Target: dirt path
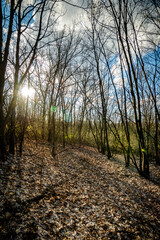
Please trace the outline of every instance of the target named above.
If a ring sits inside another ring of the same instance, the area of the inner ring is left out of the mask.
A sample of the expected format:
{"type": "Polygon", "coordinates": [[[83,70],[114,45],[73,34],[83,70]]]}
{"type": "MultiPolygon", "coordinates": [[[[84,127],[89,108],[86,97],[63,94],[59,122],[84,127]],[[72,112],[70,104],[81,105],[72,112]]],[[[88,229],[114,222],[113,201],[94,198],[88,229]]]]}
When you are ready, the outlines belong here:
{"type": "Polygon", "coordinates": [[[95,239],[155,239],[159,240],[160,232],[160,187],[152,182],[142,178],[136,173],[126,169],[116,161],[108,161],[105,156],[98,153],[93,149],[89,148],[69,148],[64,151],[59,147],[59,153],[54,160],[50,154],[50,147],[46,144],[38,144],[37,149],[33,143],[25,145],[25,150],[21,159],[10,157],[6,163],[0,165],[1,176],[0,185],[1,189],[0,218],[0,239],[95,239]]]}

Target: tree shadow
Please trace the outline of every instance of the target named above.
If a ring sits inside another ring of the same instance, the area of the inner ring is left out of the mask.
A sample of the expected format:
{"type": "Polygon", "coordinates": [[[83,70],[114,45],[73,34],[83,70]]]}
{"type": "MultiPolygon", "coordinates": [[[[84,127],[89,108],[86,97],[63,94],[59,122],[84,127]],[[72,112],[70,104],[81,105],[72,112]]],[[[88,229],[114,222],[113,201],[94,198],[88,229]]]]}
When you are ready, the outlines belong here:
{"type": "MultiPolygon", "coordinates": [[[[131,224],[136,226],[136,230],[143,239],[143,233],[146,237],[150,232],[154,233],[155,240],[159,238],[159,222],[154,220],[160,218],[160,214],[158,210],[158,205],[155,204],[159,202],[156,196],[155,196],[139,185],[140,186],[128,182],[128,177],[124,176],[123,180],[116,176],[114,172],[112,173],[108,172],[105,168],[105,171],[102,167],[92,163],[90,161],[87,157],[80,158],[78,154],[74,152],[74,155],[76,159],[76,164],[75,168],[77,172],[83,169],[87,171],[89,180],[88,183],[93,189],[98,183],[97,191],[100,191],[99,195],[103,194],[107,199],[111,198],[115,204],[117,209],[121,214],[121,221],[131,221],[131,224]],[[125,195],[127,196],[127,201],[121,200],[122,192],[125,188],[125,195]],[[110,196],[108,192],[109,186],[114,186],[114,191],[110,190],[110,196]],[[136,203],[139,209],[134,209],[134,203],[136,203]],[[128,200],[129,205],[127,210],[126,208],[126,204],[128,200]],[[144,229],[145,230],[141,229],[143,224],[144,229]],[[106,180],[106,185],[103,184],[106,180]],[[103,180],[103,183],[100,181],[103,180]]],[[[132,237],[130,230],[127,234],[127,229],[121,229],[121,235],[124,231],[124,239],[133,239],[136,237],[136,233],[132,233],[132,237]]],[[[74,182],[82,181],[83,183],[83,178],[77,174],[74,178],[74,182]]],[[[72,165],[74,165],[74,160],[72,160],[72,165]]],[[[112,222],[116,225],[115,221],[112,222]]],[[[141,177],[138,178],[141,180],[141,177]]],[[[107,212],[106,215],[107,218],[107,212]]]]}

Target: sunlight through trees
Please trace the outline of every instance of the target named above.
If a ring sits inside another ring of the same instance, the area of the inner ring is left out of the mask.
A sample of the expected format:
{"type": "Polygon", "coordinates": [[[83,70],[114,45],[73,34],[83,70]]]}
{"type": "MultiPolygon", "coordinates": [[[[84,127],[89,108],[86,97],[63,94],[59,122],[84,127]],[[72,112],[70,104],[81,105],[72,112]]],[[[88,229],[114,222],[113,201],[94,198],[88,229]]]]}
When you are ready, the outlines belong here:
{"type": "Polygon", "coordinates": [[[133,164],[141,176],[149,178],[149,163],[153,161],[160,165],[160,138],[159,134],[160,114],[160,85],[159,81],[160,55],[160,50],[159,46],[160,40],[158,19],[160,15],[159,3],[155,1],[116,0],[112,1],[90,1],[75,3],[69,1],[61,2],[44,0],[40,1],[10,0],[12,1],[1,1],[0,12],[0,95],[0,157],[4,161],[8,151],[12,154],[22,153],[24,138],[48,140],[52,145],[52,156],[56,155],[57,143],[62,143],[64,148],[67,144],[76,144],[94,146],[109,159],[115,154],[123,154],[126,167],[133,164]],[[76,11],[69,21],[69,12],[76,11]],[[66,19],[66,24],[61,23],[66,19]]]}

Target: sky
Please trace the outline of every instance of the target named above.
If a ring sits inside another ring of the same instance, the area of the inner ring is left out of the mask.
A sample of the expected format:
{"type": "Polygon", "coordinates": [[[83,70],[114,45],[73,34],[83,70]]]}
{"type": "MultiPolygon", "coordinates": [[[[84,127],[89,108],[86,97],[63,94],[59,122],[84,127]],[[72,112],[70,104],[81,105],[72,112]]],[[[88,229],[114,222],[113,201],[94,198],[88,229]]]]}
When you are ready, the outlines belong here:
{"type": "MultiPolygon", "coordinates": [[[[71,28],[76,25],[78,30],[81,26],[83,29],[83,25],[87,25],[87,18],[85,10],[76,6],[81,6],[86,7],[85,5],[87,1],[88,0],[66,0],[66,2],[64,1],[59,1],[56,5],[57,16],[61,15],[58,20],[57,27],[58,30],[62,30],[65,25],[69,28],[71,28]],[[80,22],[80,24],[76,24],[73,22],[80,22]],[[71,5],[76,5],[74,6],[71,5]]],[[[137,38],[138,36],[140,47],[141,49],[146,47],[148,50],[148,41],[146,41],[146,35],[142,32],[144,31],[138,31],[137,38]]],[[[114,75],[118,85],[119,79],[121,79],[121,74],[119,66],[119,61],[118,59],[116,60],[111,72],[114,72],[114,75]]],[[[138,30],[139,28],[139,24],[141,23],[140,18],[136,17],[138,16],[136,13],[135,18],[135,25],[138,30]]],[[[152,24],[148,24],[147,27],[148,29],[152,30],[153,26],[152,24]]],[[[39,16],[37,15],[37,20],[35,17],[35,21],[33,24],[39,20],[39,16]]],[[[110,49],[109,41],[107,41],[107,45],[110,49]]],[[[160,41],[158,37],[156,38],[158,42],[160,41]]],[[[27,4],[29,2],[26,0],[27,4]]],[[[106,17],[106,13],[105,11],[105,15],[106,17]]],[[[146,54],[145,50],[144,53],[146,54]]],[[[105,37],[106,39],[106,34],[105,37]]],[[[134,34],[133,37],[134,39],[134,34]]]]}
{"type": "Polygon", "coordinates": [[[82,0],[67,0],[67,2],[71,4],[66,3],[61,1],[62,2],[57,3],[57,9],[58,13],[60,13],[63,15],[59,18],[58,23],[58,29],[61,30],[63,29],[64,25],[66,25],[66,27],[73,27],[73,23],[75,26],[75,22],[81,22],[83,18],[84,19],[86,14],[84,10],[78,7],[77,7],[70,5],[70,4],[76,5],[79,6],[83,6],[85,7],[84,1],[82,0]]]}
{"type": "MultiPolygon", "coordinates": [[[[62,17],[59,18],[58,23],[58,28],[59,30],[63,29],[64,25],[66,25],[66,27],[70,27],[72,28],[74,24],[73,21],[78,22],[79,20],[80,24],[79,23],[78,27],[85,25],[87,25],[87,19],[85,10],[81,9],[82,8],[75,7],[62,1],[59,4],[58,2],[57,8],[59,13],[64,13],[62,17]]],[[[118,58],[115,62],[115,63],[112,68],[112,72],[114,75],[114,80],[116,85],[119,85],[120,88],[122,83],[121,78],[121,71],[119,65],[120,65],[119,60],[118,58]]],[[[138,37],[141,50],[144,55],[146,55],[145,48],[146,46],[148,50],[148,43],[146,40],[147,35],[144,35],[143,31],[138,31],[138,37]],[[144,54],[143,52],[144,50],[144,54]]],[[[86,7],[85,4],[88,1],[80,0],[66,0],[69,1],[67,2],[72,4],[86,7]]],[[[140,28],[141,20],[141,16],[137,15],[137,12],[135,16],[135,21],[134,23],[136,28],[138,29],[140,28]]],[[[151,30],[152,30],[153,26],[150,24],[146,27],[151,30]]],[[[158,37],[157,40],[158,41],[159,41],[158,37]]]]}

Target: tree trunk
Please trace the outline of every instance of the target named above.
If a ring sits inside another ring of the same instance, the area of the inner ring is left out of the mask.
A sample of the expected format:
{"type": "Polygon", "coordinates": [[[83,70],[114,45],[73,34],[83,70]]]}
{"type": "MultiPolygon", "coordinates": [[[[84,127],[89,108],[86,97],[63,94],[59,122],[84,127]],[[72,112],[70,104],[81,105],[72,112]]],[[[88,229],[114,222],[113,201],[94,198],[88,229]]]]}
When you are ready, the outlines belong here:
{"type": "Polygon", "coordinates": [[[111,157],[111,153],[109,144],[108,135],[108,130],[106,126],[105,129],[106,136],[107,150],[107,156],[109,160],[111,157]]]}
{"type": "Polygon", "coordinates": [[[144,152],[142,154],[142,175],[144,175],[144,177],[149,178],[149,167],[148,154],[144,152]]]}
{"type": "Polygon", "coordinates": [[[130,146],[128,146],[126,159],[125,163],[125,167],[129,167],[130,163],[130,146]]]}
{"type": "Polygon", "coordinates": [[[42,137],[43,141],[45,137],[45,111],[46,113],[45,108],[45,102],[43,108],[42,122],[42,137]]]}
{"type": "Polygon", "coordinates": [[[11,121],[10,133],[9,142],[9,153],[14,155],[15,153],[15,109],[12,110],[11,121]]]}
{"type": "Polygon", "coordinates": [[[51,142],[52,138],[51,135],[52,137],[51,123],[51,111],[49,108],[48,121],[48,142],[51,142]]]}
{"type": "Polygon", "coordinates": [[[65,110],[63,110],[63,119],[62,123],[63,135],[63,148],[65,148],[65,110]]]}
{"type": "Polygon", "coordinates": [[[0,127],[0,157],[2,161],[5,161],[6,148],[5,139],[5,129],[3,115],[3,111],[4,110],[0,109],[0,124],[1,122],[0,127]]]}
{"type": "Polygon", "coordinates": [[[52,120],[52,155],[54,158],[56,154],[55,151],[55,145],[56,141],[55,130],[55,115],[53,111],[52,120]]]}
{"type": "Polygon", "coordinates": [[[155,145],[155,149],[156,157],[155,155],[156,159],[156,165],[160,165],[160,159],[158,145],[158,117],[156,111],[155,114],[155,126],[156,124],[155,129],[156,127],[155,132],[155,140],[154,141],[155,145]]]}
{"type": "Polygon", "coordinates": [[[20,141],[19,148],[20,158],[22,155],[23,146],[25,131],[26,131],[27,123],[28,108],[28,99],[27,97],[26,107],[24,121],[22,129],[22,134],[21,132],[20,141]]]}

